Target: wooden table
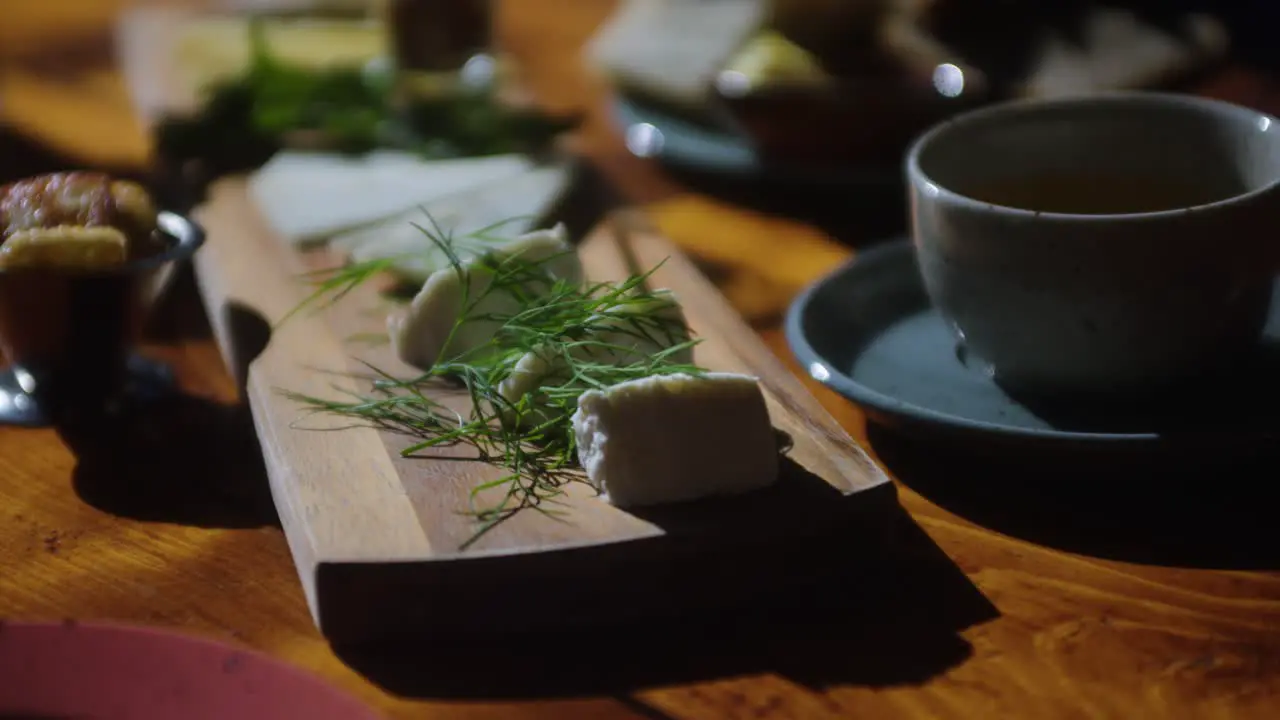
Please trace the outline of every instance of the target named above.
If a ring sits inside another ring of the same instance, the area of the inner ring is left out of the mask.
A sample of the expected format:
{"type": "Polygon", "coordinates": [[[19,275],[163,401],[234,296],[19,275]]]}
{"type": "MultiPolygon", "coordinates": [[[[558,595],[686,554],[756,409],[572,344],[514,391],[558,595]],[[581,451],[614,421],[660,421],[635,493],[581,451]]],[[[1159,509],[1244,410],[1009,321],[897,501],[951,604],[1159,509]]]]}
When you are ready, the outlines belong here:
{"type": "MultiPolygon", "coordinates": [[[[722,623],[620,629],[602,638],[558,637],[504,642],[440,641],[411,655],[332,650],[315,631],[268,498],[258,451],[190,286],[165,307],[150,350],[173,363],[191,398],[131,441],[142,451],[134,462],[104,466],[75,456],[54,431],[0,429],[0,614],[7,617],[113,619],[175,627],[236,640],[320,673],[395,717],[532,718],[996,718],[1271,718],[1280,711],[1280,545],[1275,528],[1275,459],[1263,455],[1170,462],[1072,455],[1029,455],[1015,448],[953,447],[868,426],[857,409],[809,381],[819,398],[896,475],[903,514],[890,567],[861,589],[816,589],[850,594],[842,613],[731,616],[722,623]]],[[[647,164],[628,158],[598,111],[604,91],[581,71],[575,50],[613,4],[594,0],[518,0],[503,3],[500,33],[527,64],[533,88],[549,106],[593,109],[583,146],[630,195],[647,203],[660,227],[714,272],[715,280],[788,363],[778,315],[796,291],[853,252],[805,225],[759,215],[684,191],[647,164]]],[[[0,26],[0,119],[77,163],[136,169],[145,164],[148,146],[110,61],[109,24],[124,0],[7,3],[0,26]]],[[[1262,107],[1280,108],[1268,85],[1239,70],[1218,76],[1206,92],[1262,107]]],[[[32,172],[69,161],[4,151],[0,176],[32,172]]]]}

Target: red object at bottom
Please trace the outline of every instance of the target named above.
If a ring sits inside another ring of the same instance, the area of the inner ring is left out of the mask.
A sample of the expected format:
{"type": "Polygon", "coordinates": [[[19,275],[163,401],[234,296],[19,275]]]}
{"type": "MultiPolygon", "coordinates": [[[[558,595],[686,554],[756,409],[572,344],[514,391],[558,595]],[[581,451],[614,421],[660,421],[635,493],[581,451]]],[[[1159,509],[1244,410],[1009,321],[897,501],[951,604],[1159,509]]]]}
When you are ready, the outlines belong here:
{"type": "Polygon", "coordinates": [[[209,720],[218,719],[255,720],[303,718],[310,720],[374,720],[378,716],[349,696],[308,673],[258,653],[208,640],[158,629],[101,624],[0,622],[0,717],[67,718],[102,720],[209,720]]]}

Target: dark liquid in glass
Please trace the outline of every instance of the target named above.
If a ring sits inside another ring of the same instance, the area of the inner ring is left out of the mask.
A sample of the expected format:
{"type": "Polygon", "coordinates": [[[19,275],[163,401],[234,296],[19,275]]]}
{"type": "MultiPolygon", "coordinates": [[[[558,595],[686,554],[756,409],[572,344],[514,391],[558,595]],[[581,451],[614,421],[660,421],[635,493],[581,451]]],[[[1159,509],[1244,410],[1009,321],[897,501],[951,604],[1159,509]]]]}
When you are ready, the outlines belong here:
{"type": "Polygon", "coordinates": [[[398,68],[412,71],[448,71],[460,69],[470,57],[489,47],[491,18],[490,0],[387,0],[387,19],[390,37],[398,68]]]}

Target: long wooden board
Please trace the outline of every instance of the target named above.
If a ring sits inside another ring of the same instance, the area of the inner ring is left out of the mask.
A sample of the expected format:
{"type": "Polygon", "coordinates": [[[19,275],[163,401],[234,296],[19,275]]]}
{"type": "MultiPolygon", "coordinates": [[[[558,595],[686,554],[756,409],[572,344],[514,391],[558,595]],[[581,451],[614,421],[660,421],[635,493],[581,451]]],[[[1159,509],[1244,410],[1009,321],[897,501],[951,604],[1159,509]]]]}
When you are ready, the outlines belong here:
{"type": "MultiPolygon", "coordinates": [[[[775,424],[795,440],[777,487],[738,498],[628,512],[607,505],[585,486],[572,487],[563,521],[527,512],[498,527],[464,553],[458,548],[476,529],[466,514],[471,489],[497,471],[472,461],[400,458],[408,439],[363,428],[324,432],[326,418],[307,417],[278,391],[336,395],[335,384],[352,390],[357,382],[334,373],[362,372],[361,359],[390,370],[403,369],[385,349],[344,342],[351,335],[381,330],[383,315],[375,292],[356,292],[324,315],[300,315],[269,329],[306,295],[298,274],[336,261],[323,253],[300,254],[276,240],[245,193],[243,179],[228,179],[215,186],[198,214],[210,237],[195,260],[198,281],[225,359],[241,379],[252,409],[276,504],[313,614],[324,634],[339,642],[418,630],[476,632],[615,620],[634,614],[680,613],[746,596],[792,592],[833,572],[847,579],[852,559],[865,550],[876,552],[877,527],[895,511],[892,484],[765,347],[722,297],[668,241],[648,232],[631,238],[633,254],[646,267],[667,259],[653,283],[677,291],[694,331],[706,339],[697,349],[697,361],[712,368],[749,372],[762,378],[775,424]]],[[[122,17],[117,45],[134,102],[147,123],[164,111],[190,106],[194,70],[179,61],[180,27],[191,15],[140,9],[122,17]]],[[[627,275],[627,265],[612,235],[602,230],[581,247],[589,276],[605,280],[627,275]]]]}
{"type": "MultiPolygon", "coordinates": [[[[864,499],[874,487],[893,494],[885,476],[764,345],[696,268],[665,239],[646,233],[631,238],[633,254],[647,268],[666,261],[653,277],[654,286],[671,288],[683,302],[691,328],[703,341],[695,351],[697,362],[713,369],[751,373],[761,378],[775,425],[795,441],[775,487],[744,496],[627,512],[600,500],[586,484],[570,484],[562,517],[524,511],[488,533],[465,551],[459,549],[477,530],[468,514],[470,490],[499,470],[465,458],[401,458],[408,438],[368,428],[331,429],[340,421],[309,415],[280,390],[336,397],[334,386],[357,391],[362,381],[340,374],[359,371],[358,358],[393,371],[403,370],[387,350],[344,341],[354,335],[380,330],[385,313],[375,287],[362,288],[322,313],[296,315],[278,327],[248,365],[246,388],[269,473],[273,495],[316,621],[325,634],[336,640],[357,640],[404,631],[530,626],[529,617],[552,623],[601,621],[632,613],[675,612],[805,580],[822,571],[831,554],[812,552],[854,524],[874,522],[884,505],[864,499]],[[522,598],[519,618],[502,610],[514,598],[522,598]]],[[[210,238],[195,260],[200,288],[228,363],[241,364],[259,349],[243,344],[293,309],[309,290],[298,275],[334,261],[322,252],[300,254],[273,237],[237,178],[220,181],[197,214],[210,238]]],[[[625,278],[627,265],[613,233],[601,229],[579,249],[590,278],[606,280],[625,278]]]]}

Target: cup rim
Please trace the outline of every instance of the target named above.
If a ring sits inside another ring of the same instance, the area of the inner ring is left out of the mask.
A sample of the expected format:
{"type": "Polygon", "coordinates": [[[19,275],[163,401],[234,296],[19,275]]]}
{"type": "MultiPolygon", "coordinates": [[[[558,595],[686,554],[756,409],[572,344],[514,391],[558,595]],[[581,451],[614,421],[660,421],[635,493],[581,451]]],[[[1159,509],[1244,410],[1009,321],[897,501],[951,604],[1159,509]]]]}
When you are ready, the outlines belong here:
{"type": "Polygon", "coordinates": [[[205,242],[206,234],[203,228],[191,218],[173,211],[162,210],[157,213],[157,231],[177,240],[162,252],[127,262],[116,267],[88,270],[65,270],[54,268],[27,267],[6,269],[0,268],[0,276],[35,275],[55,275],[73,278],[118,277],[141,273],[171,263],[189,259],[205,242]]]}
{"type": "Polygon", "coordinates": [[[939,123],[923,133],[911,143],[904,161],[909,183],[932,199],[942,199],[970,209],[993,211],[1019,218],[1083,222],[1126,222],[1155,220],[1183,216],[1190,212],[1210,212],[1233,207],[1274,191],[1280,184],[1280,172],[1266,184],[1208,203],[1154,211],[1103,214],[1073,213],[1032,210],[982,201],[951,189],[933,180],[920,166],[920,155],[941,136],[954,131],[958,126],[1003,117],[1013,118],[1018,116],[1075,107],[1116,105],[1198,109],[1277,126],[1273,131],[1280,132],[1280,120],[1268,113],[1218,99],[1186,94],[1152,91],[1110,91],[1078,96],[1049,99],[1021,99],[1003,102],[958,114],[939,123]]]}

